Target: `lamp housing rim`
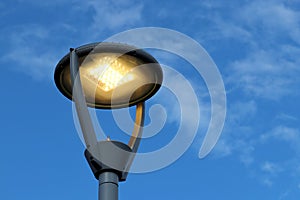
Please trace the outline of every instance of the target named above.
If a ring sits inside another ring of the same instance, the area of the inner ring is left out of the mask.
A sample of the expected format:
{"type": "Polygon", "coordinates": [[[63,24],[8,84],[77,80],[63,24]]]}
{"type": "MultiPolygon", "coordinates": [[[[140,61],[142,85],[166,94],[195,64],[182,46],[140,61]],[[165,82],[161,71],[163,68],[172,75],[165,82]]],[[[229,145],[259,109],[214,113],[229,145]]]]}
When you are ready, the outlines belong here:
{"type": "MultiPolygon", "coordinates": [[[[158,78],[158,82],[154,84],[152,89],[146,96],[141,96],[138,100],[134,101],[130,101],[125,104],[101,104],[86,102],[88,107],[91,107],[99,109],[114,109],[119,108],[130,107],[136,105],[141,102],[145,101],[152,97],[160,88],[162,83],[163,77],[163,73],[161,67],[156,59],[148,53],[142,49],[129,45],[121,43],[103,42],[95,42],[97,43],[92,43],[81,46],[74,49],[79,59],[83,60],[91,53],[114,53],[124,55],[128,55],[140,60],[145,64],[155,64],[158,66],[156,71],[158,78]]],[[[65,68],[69,66],[70,62],[70,53],[68,53],[59,61],[55,68],[54,75],[54,81],[56,86],[61,93],[66,97],[72,101],[72,93],[68,92],[68,91],[64,86],[62,82],[62,73],[65,69],[65,68]]],[[[80,67],[81,62],[78,66],[80,67]]]]}

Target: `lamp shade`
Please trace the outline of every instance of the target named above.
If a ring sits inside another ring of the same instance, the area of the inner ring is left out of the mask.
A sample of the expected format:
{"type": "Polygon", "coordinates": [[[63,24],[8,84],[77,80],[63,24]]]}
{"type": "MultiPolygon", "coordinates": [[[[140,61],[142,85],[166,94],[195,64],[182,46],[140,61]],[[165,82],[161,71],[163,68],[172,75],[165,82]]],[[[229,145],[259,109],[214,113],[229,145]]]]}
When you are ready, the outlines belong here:
{"type": "MultiPolygon", "coordinates": [[[[78,55],[80,79],[82,87],[86,100],[88,106],[98,108],[107,109],[120,108],[132,106],[147,100],[157,92],[162,83],[163,75],[162,70],[158,62],[149,54],[143,50],[128,45],[117,43],[94,43],[79,47],[75,49],[77,55],[78,55]]],[[[56,86],[64,96],[72,100],[72,93],[73,89],[71,80],[70,69],[70,54],[66,54],[59,62],[56,67],[54,77],[56,86]]]]}

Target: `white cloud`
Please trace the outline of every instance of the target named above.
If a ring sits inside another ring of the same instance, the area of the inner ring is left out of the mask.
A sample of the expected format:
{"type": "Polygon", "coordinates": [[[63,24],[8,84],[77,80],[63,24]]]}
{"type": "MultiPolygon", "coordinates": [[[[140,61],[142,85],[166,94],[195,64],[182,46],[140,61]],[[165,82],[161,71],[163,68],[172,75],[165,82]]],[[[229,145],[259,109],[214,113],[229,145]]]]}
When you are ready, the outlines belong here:
{"type": "Polygon", "coordinates": [[[238,85],[247,95],[262,97],[275,100],[283,96],[288,95],[297,95],[296,89],[296,85],[299,84],[298,76],[295,75],[300,74],[300,70],[297,65],[300,64],[300,59],[297,59],[297,55],[300,51],[300,49],[296,49],[295,51],[291,52],[288,46],[285,50],[283,46],[280,52],[272,50],[258,50],[252,53],[245,59],[233,62],[231,69],[228,76],[228,83],[238,85]],[[291,61],[290,59],[291,57],[297,60],[291,61]]]}
{"type": "MultiPolygon", "coordinates": [[[[210,31],[205,33],[209,37],[204,37],[214,44],[219,42],[232,42],[240,46],[240,51],[235,48],[231,49],[228,45],[229,56],[236,51],[236,56],[227,57],[221,62],[227,64],[226,73],[226,85],[231,91],[228,96],[236,94],[241,95],[241,98],[255,100],[242,103],[232,102],[228,109],[228,117],[225,126],[225,131],[221,139],[225,141],[221,146],[225,155],[237,155],[242,163],[244,163],[251,171],[255,171],[255,178],[259,179],[264,185],[270,187],[275,183],[272,177],[283,175],[283,172],[293,176],[299,177],[299,169],[295,166],[299,166],[300,140],[299,130],[288,126],[284,124],[273,127],[262,136],[258,135],[261,131],[261,125],[265,130],[274,118],[274,116],[269,116],[269,119],[261,119],[259,115],[261,112],[255,105],[260,103],[258,100],[262,99],[274,101],[280,104],[283,97],[295,97],[299,96],[300,72],[300,50],[299,46],[300,36],[300,13],[291,5],[282,1],[260,1],[256,0],[241,4],[237,3],[234,7],[226,6],[229,12],[223,13],[220,5],[214,6],[208,5],[207,8],[214,12],[207,17],[211,24],[210,31]],[[292,154],[281,160],[274,162],[269,161],[259,162],[262,156],[257,154],[256,149],[263,148],[268,152],[272,150],[259,145],[265,145],[272,140],[280,143],[280,148],[284,148],[290,150],[292,154]],[[257,119],[266,120],[266,126],[262,120],[259,125],[253,124],[257,119]],[[232,154],[225,154],[229,148],[232,154]]],[[[276,122],[284,123],[289,121],[289,124],[298,122],[297,116],[292,116],[287,113],[283,113],[275,116],[276,122]]],[[[210,45],[206,41],[206,46],[210,45]]]]}
{"type": "Polygon", "coordinates": [[[265,134],[261,135],[261,141],[265,142],[270,139],[276,139],[285,141],[290,142],[294,142],[299,141],[300,137],[299,131],[297,129],[291,128],[284,126],[277,126],[269,132],[265,134]]]}
{"type": "Polygon", "coordinates": [[[237,148],[238,152],[240,155],[239,157],[241,162],[246,166],[248,166],[254,163],[255,159],[254,155],[253,154],[253,150],[254,152],[255,148],[253,144],[251,144],[252,142],[247,143],[247,142],[241,140],[237,142],[237,148]]]}
{"type": "Polygon", "coordinates": [[[243,41],[248,40],[248,44],[252,42],[256,43],[265,42],[269,42],[273,43],[272,39],[280,38],[282,35],[292,38],[295,42],[299,42],[300,37],[298,33],[300,32],[299,21],[300,23],[299,13],[291,0],[289,2],[282,0],[268,0],[264,1],[254,0],[255,1],[239,2],[228,2],[228,4],[221,4],[216,2],[204,1],[199,2],[200,6],[205,8],[209,11],[207,17],[213,24],[209,37],[213,31],[212,37],[216,39],[215,37],[219,37],[219,39],[230,38],[243,41]],[[227,13],[219,12],[223,10],[226,9],[227,13]]]}
{"type": "Polygon", "coordinates": [[[231,115],[229,117],[230,123],[235,123],[235,127],[240,126],[242,125],[242,121],[251,117],[255,116],[255,115],[257,111],[257,104],[255,101],[251,100],[250,101],[240,102],[239,101],[231,104],[229,108],[230,110],[231,115]]]}
{"type": "Polygon", "coordinates": [[[270,36],[264,39],[269,39],[273,37],[280,37],[279,33],[280,34],[286,34],[290,36],[295,42],[300,42],[300,35],[299,37],[300,27],[299,28],[300,17],[299,12],[295,10],[292,6],[288,6],[282,1],[253,1],[240,9],[240,13],[239,21],[246,22],[246,26],[259,34],[262,30],[264,32],[264,36],[270,36]]]}
{"type": "Polygon", "coordinates": [[[233,150],[231,145],[227,143],[228,142],[224,139],[220,139],[215,146],[212,152],[213,156],[217,158],[221,157],[225,157],[231,155],[233,150]]]}
{"type": "Polygon", "coordinates": [[[266,146],[268,143],[276,141],[281,143],[277,144],[276,148],[281,149],[286,149],[287,152],[283,158],[277,158],[277,162],[266,161],[261,164],[260,169],[262,173],[263,171],[263,176],[269,178],[276,176],[280,176],[282,175],[287,176],[286,173],[288,173],[288,176],[295,177],[299,177],[300,173],[299,169],[300,159],[299,155],[300,151],[300,133],[298,129],[289,127],[282,125],[278,125],[280,126],[275,127],[266,133],[260,136],[258,140],[256,145],[262,145],[266,146]],[[286,147],[291,147],[288,151],[286,147]]]}
{"type": "Polygon", "coordinates": [[[222,41],[229,40],[238,40],[247,44],[251,44],[253,39],[252,33],[248,30],[235,21],[233,20],[224,20],[224,16],[217,15],[212,17],[212,21],[213,21],[212,27],[209,33],[205,31],[204,33],[200,33],[200,37],[199,38],[203,43],[207,43],[206,39],[207,40],[224,40],[222,41]]]}
{"type": "Polygon", "coordinates": [[[262,182],[265,186],[270,187],[274,186],[273,185],[273,181],[268,178],[266,178],[262,180],[262,182]]]}
{"type": "Polygon", "coordinates": [[[291,128],[284,126],[279,126],[272,130],[272,136],[276,138],[276,139],[280,139],[285,141],[288,142],[296,143],[300,142],[300,133],[297,129],[291,128]]]}
{"type": "MultiPolygon", "coordinates": [[[[233,41],[237,43],[241,46],[241,51],[236,52],[238,58],[228,57],[227,64],[230,66],[226,69],[227,75],[227,88],[239,89],[249,96],[265,98],[271,100],[276,100],[289,95],[299,95],[298,90],[294,87],[299,84],[300,66],[300,60],[299,56],[300,50],[299,46],[300,40],[300,14],[293,6],[293,2],[277,1],[260,1],[256,0],[241,3],[235,2],[235,5],[219,4],[216,5],[206,1],[200,4],[209,10],[207,18],[210,23],[209,30],[205,32],[204,38],[216,42],[216,41],[227,42],[233,41]],[[225,13],[221,11],[225,9],[229,11],[225,13]]],[[[231,51],[230,46],[228,51],[231,51]]]]}
{"type": "Polygon", "coordinates": [[[21,71],[31,76],[36,79],[40,80],[45,78],[49,81],[49,77],[53,77],[53,70],[57,62],[57,58],[55,56],[55,52],[53,49],[47,48],[47,42],[51,36],[49,30],[41,26],[30,24],[31,25],[17,26],[10,29],[12,33],[5,36],[6,42],[9,44],[7,49],[7,53],[1,56],[1,60],[7,63],[10,63],[14,68],[14,70],[21,71]]]}
{"type": "Polygon", "coordinates": [[[217,144],[215,148],[216,148],[213,152],[217,158],[218,157],[233,155],[237,155],[242,163],[248,166],[254,162],[253,151],[255,150],[254,141],[250,138],[253,134],[253,128],[249,125],[249,121],[255,116],[257,111],[257,107],[256,102],[251,100],[252,101],[241,102],[237,102],[229,104],[228,111],[227,119],[225,125],[223,133],[220,140],[217,144]]]}
{"type": "Polygon", "coordinates": [[[270,174],[275,175],[281,171],[282,171],[280,167],[280,166],[277,165],[277,164],[267,161],[266,161],[262,164],[261,169],[261,170],[265,172],[270,174]]]}
{"type": "Polygon", "coordinates": [[[94,12],[93,17],[93,21],[91,29],[96,35],[100,35],[103,30],[107,30],[114,31],[120,28],[126,28],[137,25],[142,19],[143,4],[137,1],[121,0],[106,0],[102,1],[93,0],[86,2],[81,2],[87,5],[92,8],[94,12]]]}
{"type": "Polygon", "coordinates": [[[260,141],[264,143],[265,143],[272,139],[274,139],[288,143],[294,151],[295,150],[297,153],[300,152],[300,132],[298,129],[289,127],[283,125],[279,125],[268,132],[262,135],[261,134],[260,141]]]}
{"type": "Polygon", "coordinates": [[[282,113],[278,114],[275,118],[275,119],[287,121],[298,121],[298,118],[292,115],[290,115],[285,113],[282,113]]]}

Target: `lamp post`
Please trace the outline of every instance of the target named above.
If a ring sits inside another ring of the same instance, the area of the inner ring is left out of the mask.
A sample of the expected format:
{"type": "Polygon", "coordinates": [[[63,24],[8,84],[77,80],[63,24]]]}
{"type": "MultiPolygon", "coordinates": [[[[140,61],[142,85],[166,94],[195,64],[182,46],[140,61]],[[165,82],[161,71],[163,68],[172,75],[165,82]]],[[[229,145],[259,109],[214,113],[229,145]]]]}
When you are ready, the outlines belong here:
{"type": "Polygon", "coordinates": [[[157,92],[161,85],[163,77],[162,70],[158,62],[149,54],[143,50],[128,45],[117,43],[94,43],[75,48],[71,48],[69,53],[60,60],[56,67],[54,77],[55,83],[60,92],[69,99],[74,101],[85,144],[86,144],[85,156],[94,175],[99,181],[99,200],[118,200],[118,181],[125,181],[129,170],[140,143],[144,121],[145,101],[151,97],[157,92]],[[108,139],[104,141],[97,141],[96,135],[88,109],[89,106],[98,109],[113,109],[129,107],[130,106],[136,106],[136,116],[134,128],[128,144],[108,139]]]}

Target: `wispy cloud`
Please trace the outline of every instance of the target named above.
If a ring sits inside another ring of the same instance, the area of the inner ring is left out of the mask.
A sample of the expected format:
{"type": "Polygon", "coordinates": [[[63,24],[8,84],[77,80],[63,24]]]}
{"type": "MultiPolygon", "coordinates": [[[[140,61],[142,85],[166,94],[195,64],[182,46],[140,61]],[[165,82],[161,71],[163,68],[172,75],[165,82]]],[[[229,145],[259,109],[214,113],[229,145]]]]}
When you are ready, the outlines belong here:
{"type": "MultiPolygon", "coordinates": [[[[70,6],[68,10],[74,13],[66,12],[65,18],[55,23],[45,23],[31,22],[20,25],[13,24],[5,26],[1,32],[3,36],[1,39],[2,43],[8,46],[1,58],[2,62],[11,63],[15,66],[15,70],[25,73],[37,80],[48,80],[52,79],[54,67],[58,61],[66,52],[70,45],[78,44],[80,45],[82,41],[99,41],[99,37],[108,36],[114,32],[137,25],[141,21],[142,17],[143,4],[139,2],[126,0],[124,1],[119,0],[115,1],[110,0],[98,1],[94,0],[88,1],[75,1],[68,6],[70,6]],[[71,20],[73,13],[84,14],[90,16],[93,20],[84,22],[76,20],[76,24],[71,20]],[[77,41],[72,41],[72,44],[67,43],[72,40],[75,33],[77,36],[77,41]]],[[[65,1],[59,1],[43,3],[32,0],[29,3],[42,9],[46,7],[52,11],[58,5],[62,6],[70,3],[65,1]]],[[[25,1],[19,1],[18,4],[25,4],[25,1]]]]}
{"type": "Polygon", "coordinates": [[[252,164],[254,160],[253,153],[254,149],[253,142],[251,136],[254,134],[250,124],[251,120],[256,116],[257,111],[257,107],[256,102],[251,100],[251,101],[242,102],[242,101],[237,102],[229,104],[228,111],[227,119],[221,139],[217,144],[214,153],[217,157],[221,156],[227,156],[233,154],[238,155],[240,161],[246,165],[252,164]]]}
{"type": "Polygon", "coordinates": [[[91,23],[90,32],[97,37],[104,31],[111,31],[115,32],[117,30],[121,30],[125,28],[135,27],[137,25],[141,22],[142,18],[143,5],[140,1],[118,0],[105,0],[103,1],[91,0],[86,2],[82,2],[87,9],[92,9],[91,11],[93,14],[93,22],[91,23]]]}
{"type": "Polygon", "coordinates": [[[266,161],[262,163],[260,167],[260,171],[257,172],[258,179],[260,179],[262,184],[268,187],[272,187],[274,183],[274,181],[279,174],[284,171],[281,166],[282,165],[278,164],[268,161],[266,161]]]}
{"type": "Polygon", "coordinates": [[[279,39],[284,35],[284,37],[289,36],[293,40],[299,44],[300,40],[299,31],[300,31],[299,22],[300,22],[299,13],[291,3],[290,5],[285,1],[252,1],[252,2],[242,7],[240,10],[239,21],[246,22],[244,26],[247,26],[248,29],[252,29],[254,33],[258,36],[263,32],[263,36],[265,36],[267,41],[272,43],[275,41],[269,41],[274,38],[279,39]]]}
{"type": "Polygon", "coordinates": [[[266,114],[260,106],[260,101],[280,103],[282,99],[287,97],[291,98],[299,96],[298,85],[299,87],[300,63],[300,49],[299,45],[300,15],[292,1],[286,2],[280,0],[272,1],[256,1],[245,2],[235,2],[234,6],[225,4],[216,4],[209,1],[201,1],[200,5],[208,11],[208,15],[202,16],[209,22],[208,31],[200,35],[200,41],[204,41],[207,47],[211,42],[214,46],[210,49],[218,53],[225,53],[221,61],[216,61],[228,67],[224,70],[226,74],[225,81],[226,87],[230,90],[229,97],[240,98],[240,102],[230,101],[227,111],[228,115],[223,135],[214,152],[223,156],[236,155],[242,163],[253,172],[256,179],[269,188],[276,183],[276,177],[285,175],[299,177],[299,171],[296,166],[300,164],[299,154],[300,138],[297,126],[297,116],[293,116],[289,112],[281,111],[273,117],[266,114]],[[269,146],[274,142],[279,143],[282,149],[290,151],[290,155],[275,161],[270,157],[259,155],[257,150],[263,148],[267,155],[270,151],[269,146]],[[227,44],[227,51],[223,48],[219,50],[218,43],[227,44]],[[235,53],[237,45],[241,49],[235,53]],[[224,8],[229,12],[223,13],[224,8]],[[292,124],[296,126],[287,126],[292,124]]]}
{"type": "MultiPolygon", "coordinates": [[[[299,129],[290,127],[283,125],[279,125],[268,131],[264,134],[257,140],[255,145],[258,147],[262,145],[266,146],[270,145],[276,144],[278,149],[282,149],[285,154],[278,156],[274,155],[269,158],[277,161],[271,161],[267,160],[262,162],[260,165],[260,171],[261,172],[257,171],[257,178],[262,177],[262,183],[267,186],[271,186],[276,183],[275,180],[278,180],[283,177],[286,178],[290,177],[292,181],[292,179],[296,177],[297,180],[300,175],[300,171],[299,169],[300,159],[299,154],[300,150],[299,145],[300,147],[300,134],[299,129]]],[[[283,197],[278,199],[285,199],[286,194],[285,196],[283,192],[283,197]]],[[[294,185],[294,190],[296,187],[294,185]]]]}
{"type": "Polygon", "coordinates": [[[201,5],[213,13],[207,17],[210,24],[209,33],[205,32],[205,38],[211,41],[218,41],[220,42],[229,41],[237,43],[244,48],[241,48],[241,52],[236,52],[237,56],[226,57],[224,62],[228,65],[226,78],[227,82],[227,88],[234,88],[242,91],[250,97],[259,97],[273,100],[277,100],[288,95],[299,95],[298,91],[295,87],[300,81],[296,78],[295,74],[300,75],[300,71],[299,67],[300,61],[299,55],[300,51],[299,45],[300,37],[300,15],[293,5],[293,2],[277,1],[259,1],[255,1],[239,3],[235,2],[234,6],[230,5],[216,5],[205,0],[201,5]],[[212,12],[220,9],[220,7],[229,11],[225,14],[222,12],[212,12]]]}
{"type": "Polygon", "coordinates": [[[278,140],[284,142],[286,142],[296,153],[296,155],[299,155],[300,151],[300,131],[296,128],[288,127],[283,125],[279,125],[268,132],[262,135],[261,134],[260,141],[264,143],[265,143],[271,140],[278,140]]]}
{"type": "Polygon", "coordinates": [[[278,149],[285,149],[285,155],[281,158],[277,158],[277,162],[265,161],[261,164],[261,170],[264,174],[262,175],[270,180],[275,177],[283,176],[287,176],[295,177],[299,177],[300,173],[299,169],[300,159],[299,155],[300,151],[300,133],[299,129],[290,127],[283,125],[279,125],[264,134],[263,133],[256,143],[256,146],[273,144],[273,142],[277,142],[278,149]],[[278,144],[279,141],[279,146],[278,144]]]}
{"type": "Polygon", "coordinates": [[[224,157],[231,155],[233,150],[233,146],[229,144],[228,143],[225,139],[221,138],[218,142],[214,148],[212,152],[213,156],[217,158],[224,157]]]}
{"type": "Polygon", "coordinates": [[[262,182],[265,186],[269,187],[273,186],[273,181],[268,178],[264,178],[262,181],[262,182]]]}
{"type": "Polygon", "coordinates": [[[297,55],[300,51],[300,49],[295,49],[291,52],[289,47],[282,47],[280,52],[272,50],[258,50],[251,53],[247,58],[233,62],[227,79],[230,84],[238,85],[247,95],[261,97],[275,100],[281,97],[288,95],[299,95],[295,86],[300,82],[295,74],[300,74],[300,70],[297,65],[300,64],[300,59],[297,59],[297,55]],[[297,60],[290,60],[291,57],[297,60]]]}
{"type": "Polygon", "coordinates": [[[269,161],[266,161],[262,164],[261,169],[261,170],[265,172],[270,174],[275,175],[279,172],[282,171],[281,167],[274,163],[269,161]]]}
{"type": "Polygon", "coordinates": [[[213,152],[217,158],[223,156],[234,156],[249,169],[256,179],[263,185],[268,187],[272,187],[280,177],[284,176],[299,177],[300,175],[299,167],[300,159],[299,155],[300,149],[300,133],[298,128],[291,127],[284,125],[287,119],[288,120],[295,123],[295,118],[279,119],[275,123],[284,123],[271,128],[264,133],[258,130],[252,122],[258,115],[259,110],[255,101],[250,101],[248,102],[237,102],[229,106],[228,111],[227,124],[226,122],[224,132],[216,148],[213,152]],[[281,150],[287,154],[277,156],[272,153],[272,156],[268,156],[271,150],[268,148],[276,143],[278,149],[283,149],[281,150]],[[262,149],[266,153],[261,153],[262,149]]]}
{"type": "Polygon", "coordinates": [[[54,51],[51,51],[54,49],[49,49],[47,45],[46,45],[51,33],[46,28],[36,25],[31,24],[24,26],[17,26],[10,29],[12,33],[4,38],[8,44],[8,48],[7,48],[5,53],[1,56],[1,60],[6,63],[10,63],[10,65],[15,66],[14,70],[21,71],[31,76],[35,79],[41,80],[45,78],[48,80],[50,76],[52,77],[53,73],[53,69],[57,61],[56,60],[54,51]]]}
{"type": "Polygon", "coordinates": [[[278,120],[289,121],[297,121],[300,120],[296,117],[295,116],[284,113],[280,113],[274,118],[278,120]]]}

